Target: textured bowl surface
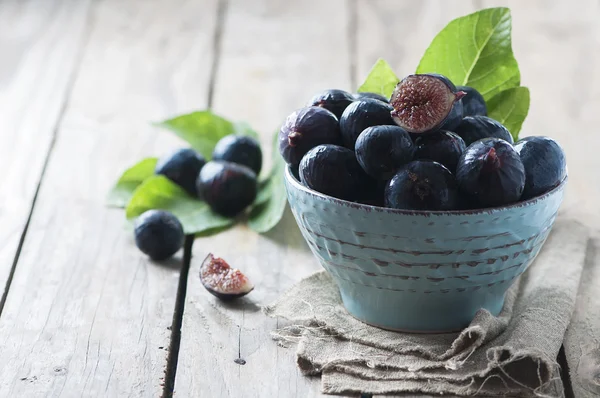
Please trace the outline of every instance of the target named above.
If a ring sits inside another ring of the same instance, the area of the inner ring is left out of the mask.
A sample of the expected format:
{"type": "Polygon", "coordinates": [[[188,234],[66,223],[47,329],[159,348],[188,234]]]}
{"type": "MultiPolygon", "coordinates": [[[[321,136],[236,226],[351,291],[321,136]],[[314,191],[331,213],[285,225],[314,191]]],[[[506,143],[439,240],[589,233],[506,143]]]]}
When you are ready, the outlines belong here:
{"type": "Polygon", "coordinates": [[[445,332],[466,327],[481,307],[496,315],[502,309],[505,293],[517,276],[523,273],[535,258],[550,232],[562,200],[566,179],[558,187],[540,197],[505,207],[489,209],[444,212],[404,211],[358,204],[329,197],[302,186],[288,169],[285,176],[288,199],[295,218],[305,239],[316,257],[338,284],[344,305],[351,314],[362,321],[386,329],[420,332],[445,332]]]}

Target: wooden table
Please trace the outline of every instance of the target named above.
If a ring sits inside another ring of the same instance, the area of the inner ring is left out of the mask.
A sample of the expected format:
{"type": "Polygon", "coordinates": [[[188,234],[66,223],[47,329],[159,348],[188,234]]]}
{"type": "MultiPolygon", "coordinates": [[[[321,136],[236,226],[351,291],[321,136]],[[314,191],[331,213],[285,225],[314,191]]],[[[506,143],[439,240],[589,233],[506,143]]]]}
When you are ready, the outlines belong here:
{"type": "Polygon", "coordinates": [[[137,251],[121,211],[104,207],[105,195],[121,171],[139,159],[183,145],[179,140],[149,124],[176,114],[209,107],[229,118],[247,121],[261,132],[265,147],[286,115],[320,90],[333,87],[353,90],[379,56],[388,60],[400,76],[413,72],[430,39],[451,19],[485,6],[509,5],[514,15],[513,45],[522,73],[522,82],[532,90],[532,105],[523,133],[556,137],[567,150],[570,178],[568,193],[562,210],[592,226],[598,224],[600,149],[600,43],[599,6],[597,1],[522,1],[276,0],[0,0],[0,168],[4,173],[0,189],[0,284],[5,287],[0,304],[0,397],[169,396],[173,388],[179,397],[286,397],[319,395],[319,380],[302,377],[295,365],[293,350],[280,349],[268,335],[279,323],[262,315],[259,309],[301,278],[318,269],[289,212],[274,230],[261,236],[241,226],[216,236],[188,242],[187,256],[179,255],[167,266],[155,265],[137,251]],[[201,286],[197,277],[200,260],[211,250],[244,269],[257,286],[250,303],[224,306],[211,298],[201,286]],[[244,367],[233,361],[243,357],[244,367]]]}

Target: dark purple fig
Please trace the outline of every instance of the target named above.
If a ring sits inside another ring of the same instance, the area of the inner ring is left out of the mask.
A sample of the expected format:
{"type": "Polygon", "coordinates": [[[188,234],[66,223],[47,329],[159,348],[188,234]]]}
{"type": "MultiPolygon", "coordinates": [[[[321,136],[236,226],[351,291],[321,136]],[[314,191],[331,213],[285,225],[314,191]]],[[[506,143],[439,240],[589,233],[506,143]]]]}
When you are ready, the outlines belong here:
{"type": "Polygon", "coordinates": [[[408,133],[410,137],[414,144],[415,141],[416,143],[417,138],[418,138],[423,134],[417,133],[408,133]]]}
{"type": "Polygon", "coordinates": [[[333,145],[321,145],[312,149],[305,155],[300,164],[299,172],[301,182],[309,188],[327,195],[342,199],[351,201],[360,198],[362,192],[370,187],[372,182],[357,162],[354,152],[344,147],[333,145]]]}
{"type": "Polygon", "coordinates": [[[289,115],[279,131],[279,149],[282,156],[287,163],[293,166],[298,166],[303,156],[311,149],[318,145],[325,144],[341,144],[341,137],[338,119],[332,112],[320,107],[307,107],[296,111],[289,115]]]}
{"type": "Polygon", "coordinates": [[[254,289],[254,285],[249,280],[240,270],[233,268],[223,259],[215,256],[210,252],[200,266],[200,280],[204,287],[213,295],[222,300],[232,300],[246,295],[254,289]]]}
{"type": "Polygon", "coordinates": [[[350,103],[354,102],[355,99],[353,95],[345,91],[337,89],[331,89],[316,95],[310,100],[308,106],[316,106],[324,108],[330,111],[339,119],[346,108],[350,103]]]}
{"type": "Polygon", "coordinates": [[[450,113],[442,125],[435,130],[453,131],[459,125],[463,118],[463,111],[462,98],[461,100],[456,101],[450,113]]]}
{"type": "Polygon", "coordinates": [[[184,233],[183,228],[179,220],[171,212],[160,210],[149,210],[138,216],[134,223],[134,233],[136,246],[144,253],[154,260],[159,261],[166,260],[176,253],[183,246],[184,238],[184,233]]]}
{"type": "Polygon", "coordinates": [[[526,200],[542,194],[559,185],[565,179],[567,172],[565,154],[561,147],[556,141],[551,138],[542,136],[531,136],[519,140],[515,145],[515,149],[519,155],[524,166],[526,177],[524,191],[521,199],[526,200]]]}
{"type": "Polygon", "coordinates": [[[293,176],[300,182],[299,167],[300,166],[292,167],[293,166],[289,166],[293,176]]]}
{"type": "Polygon", "coordinates": [[[457,183],[452,173],[445,167],[439,163],[428,160],[418,160],[409,163],[403,167],[394,175],[385,188],[384,198],[386,207],[398,209],[415,210],[453,210],[459,207],[459,199],[457,183]]]}
{"type": "Polygon", "coordinates": [[[499,122],[486,116],[466,116],[453,131],[464,139],[466,146],[470,145],[474,142],[484,138],[497,138],[502,139],[512,144],[513,143],[513,139],[509,131],[499,122]]]}
{"type": "Polygon", "coordinates": [[[256,175],[259,175],[262,167],[262,152],[259,144],[253,137],[232,134],[224,137],[217,142],[212,154],[212,160],[220,160],[232,162],[246,166],[253,170],[256,175]]]}
{"type": "Polygon", "coordinates": [[[360,165],[371,177],[382,180],[387,180],[391,178],[400,167],[412,160],[414,149],[412,141],[407,132],[397,126],[374,126],[366,128],[359,136],[355,145],[355,151],[356,157],[360,165]]]}
{"type": "Polygon", "coordinates": [[[179,149],[160,158],[157,163],[155,169],[155,174],[163,175],[173,182],[181,187],[193,196],[197,196],[196,186],[195,182],[198,174],[206,162],[203,156],[191,148],[179,149]]]}
{"type": "Polygon", "coordinates": [[[379,100],[383,102],[389,103],[389,99],[382,95],[376,93],[366,92],[360,92],[355,94],[355,98],[358,100],[369,99],[374,99],[379,100]]]}
{"type": "Polygon", "coordinates": [[[371,205],[369,206],[385,207],[384,201],[384,197],[385,187],[387,186],[388,180],[373,180],[373,183],[368,186],[360,196],[360,198],[356,201],[362,204],[371,205]]]}
{"type": "Polygon", "coordinates": [[[440,129],[451,130],[459,123],[463,116],[462,104],[460,100],[465,93],[457,90],[453,83],[444,76],[436,74],[414,74],[406,77],[397,84],[389,102],[393,107],[392,116],[395,123],[410,133],[425,133],[440,129]]]}
{"type": "Polygon", "coordinates": [[[485,101],[483,97],[475,88],[467,86],[457,86],[457,90],[465,92],[466,94],[461,100],[463,107],[463,116],[487,116],[487,107],[485,101]]]}
{"type": "Polygon", "coordinates": [[[428,134],[423,134],[415,140],[415,159],[426,159],[435,161],[442,164],[452,172],[456,171],[456,166],[460,157],[466,148],[465,143],[462,138],[452,132],[444,131],[440,131],[428,134]]]}
{"type": "Polygon", "coordinates": [[[456,177],[461,191],[474,203],[481,207],[490,207],[506,205],[516,202],[521,198],[525,184],[526,176],[524,166],[517,152],[510,143],[502,139],[496,138],[486,138],[477,141],[468,147],[461,157],[457,166],[456,177]]]}
{"type": "Polygon", "coordinates": [[[344,146],[350,149],[354,150],[356,141],[359,135],[367,128],[372,126],[387,125],[395,125],[391,117],[391,112],[393,109],[390,105],[381,101],[373,99],[363,99],[352,103],[345,110],[340,119],[340,127],[344,146]]]}
{"type": "Polygon", "coordinates": [[[230,162],[220,161],[210,161],[203,168],[198,176],[197,183],[198,191],[202,199],[206,201],[213,211],[228,217],[232,217],[236,215],[252,204],[257,194],[257,181],[256,174],[249,168],[245,166],[230,162]]]}

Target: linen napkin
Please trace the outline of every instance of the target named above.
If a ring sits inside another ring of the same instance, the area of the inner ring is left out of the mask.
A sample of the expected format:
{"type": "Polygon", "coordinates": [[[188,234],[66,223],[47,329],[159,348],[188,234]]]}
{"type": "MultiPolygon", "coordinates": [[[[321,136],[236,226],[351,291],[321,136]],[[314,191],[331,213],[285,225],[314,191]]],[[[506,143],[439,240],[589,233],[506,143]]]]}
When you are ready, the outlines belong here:
{"type": "Polygon", "coordinates": [[[272,332],[274,339],[284,346],[297,342],[297,365],[306,376],[322,375],[322,393],[333,394],[385,394],[414,392],[439,394],[535,397],[559,397],[564,394],[556,359],[572,314],[582,271],[588,237],[586,228],[576,222],[558,220],[536,261],[509,289],[502,312],[496,318],[484,309],[478,312],[470,325],[459,333],[435,334],[415,334],[387,331],[367,325],[350,316],[344,308],[336,284],[326,272],[319,272],[301,281],[270,306],[264,308],[266,315],[288,319],[290,324],[272,332]]]}
{"type": "Polygon", "coordinates": [[[586,259],[576,303],[575,310],[566,334],[564,344],[566,357],[568,365],[573,396],[579,398],[585,398],[600,397],[600,238],[589,239],[586,254],[586,259]]]}

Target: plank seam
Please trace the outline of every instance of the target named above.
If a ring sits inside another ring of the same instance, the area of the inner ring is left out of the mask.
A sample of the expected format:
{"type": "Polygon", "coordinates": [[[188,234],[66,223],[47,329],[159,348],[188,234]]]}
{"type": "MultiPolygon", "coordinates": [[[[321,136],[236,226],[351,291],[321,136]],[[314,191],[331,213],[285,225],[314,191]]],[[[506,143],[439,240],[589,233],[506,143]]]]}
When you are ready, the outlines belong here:
{"type": "Polygon", "coordinates": [[[349,58],[350,58],[349,67],[351,90],[354,91],[358,87],[357,66],[358,62],[357,47],[357,31],[359,30],[358,21],[358,7],[357,0],[347,0],[349,13],[348,18],[348,25],[347,29],[349,58]]]}
{"type": "Polygon", "coordinates": [[[187,290],[187,283],[192,255],[192,250],[194,239],[194,235],[187,235],[185,240],[184,247],[183,257],[178,286],[174,311],[171,328],[171,335],[167,360],[162,398],[169,398],[173,397],[175,381],[181,338],[181,330],[187,290]]]}
{"type": "Polygon", "coordinates": [[[25,224],[21,233],[13,261],[4,289],[0,302],[0,315],[1,317],[6,302],[25,240],[32,217],[34,212],[38,197],[55,145],[64,116],[70,102],[70,98],[81,69],[83,59],[93,26],[91,1],[90,0],[84,21],[85,26],[80,42],[80,46],[77,50],[73,69],[66,85],[65,96],[57,117],[46,155],[43,164],[25,224]]]}
{"type": "MultiPolygon", "coordinates": [[[[188,235],[185,240],[183,262],[180,274],[171,329],[171,338],[167,360],[162,398],[172,398],[174,393],[180,345],[181,341],[181,331],[186,300],[189,271],[191,264],[192,252],[194,240],[194,235],[188,235]]],[[[228,7],[228,0],[219,0],[216,12],[216,23],[212,46],[213,60],[210,71],[207,102],[209,109],[212,108],[215,84],[221,52],[221,48],[225,17],[228,7]]]]}
{"type": "Polygon", "coordinates": [[[224,27],[225,16],[228,8],[228,0],[219,0],[217,7],[216,17],[217,23],[213,40],[213,45],[212,49],[213,55],[213,61],[211,65],[209,79],[208,94],[207,102],[210,109],[212,107],[214,96],[218,68],[221,56],[221,46],[224,27]]]}

